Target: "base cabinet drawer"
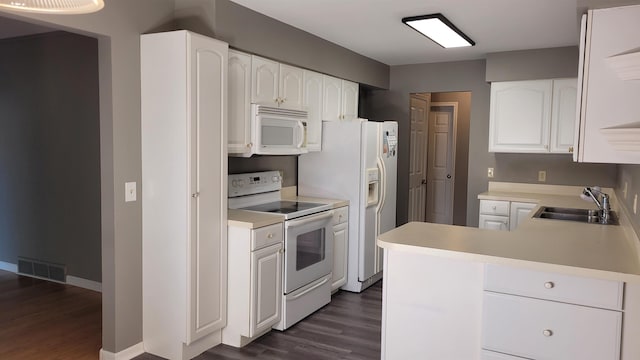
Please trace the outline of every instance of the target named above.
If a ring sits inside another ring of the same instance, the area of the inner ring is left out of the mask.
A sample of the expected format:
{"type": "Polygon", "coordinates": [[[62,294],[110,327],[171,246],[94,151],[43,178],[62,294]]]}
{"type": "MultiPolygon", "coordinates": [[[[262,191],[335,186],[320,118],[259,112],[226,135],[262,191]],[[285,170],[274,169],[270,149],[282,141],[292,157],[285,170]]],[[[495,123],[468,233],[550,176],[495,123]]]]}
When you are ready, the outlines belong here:
{"type": "Polygon", "coordinates": [[[587,307],[517,296],[494,293],[485,291],[484,296],[482,336],[482,349],[538,360],[562,360],[569,359],[592,360],[619,360],[620,339],[622,312],[587,307]]]}

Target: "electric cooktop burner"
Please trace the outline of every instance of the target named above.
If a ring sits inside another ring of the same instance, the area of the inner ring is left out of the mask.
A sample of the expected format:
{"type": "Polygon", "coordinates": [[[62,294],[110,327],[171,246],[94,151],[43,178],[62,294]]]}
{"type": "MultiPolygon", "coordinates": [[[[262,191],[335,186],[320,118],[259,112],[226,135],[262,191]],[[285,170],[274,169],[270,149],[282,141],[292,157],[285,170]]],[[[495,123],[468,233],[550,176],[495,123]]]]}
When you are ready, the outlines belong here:
{"type": "Polygon", "coordinates": [[[288,214],[325,206],[325,204],[317,203],[304,202],[288,201],[276,201],[243,208],[243,210],[247,210],[254,211],[275,213],[284,214],[288,214]]]}

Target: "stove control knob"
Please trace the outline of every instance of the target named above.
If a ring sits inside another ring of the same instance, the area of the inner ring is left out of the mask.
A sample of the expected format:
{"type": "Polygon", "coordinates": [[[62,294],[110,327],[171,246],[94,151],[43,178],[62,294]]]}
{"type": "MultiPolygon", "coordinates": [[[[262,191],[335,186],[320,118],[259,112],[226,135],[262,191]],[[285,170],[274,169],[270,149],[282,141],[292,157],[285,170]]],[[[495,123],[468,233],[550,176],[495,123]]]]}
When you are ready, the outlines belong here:
{"type": "Polygon", "coordinates": [[[280,181],[280,177],[278,176],[273,176],[272,178],[272,182],[274,182],[275,183],[280,181]]]}
{"type": "Polygon", "coordinates": [[[237,180],[232,180],[232,187],[236,187],[237,185],[237,180]]]}
{"type": "Polygon", "coordinates": [[[234,186],[241,187],[245,186],[244,185],[244,180],[240,179],[238,179],[235,184],[234,186]]]}

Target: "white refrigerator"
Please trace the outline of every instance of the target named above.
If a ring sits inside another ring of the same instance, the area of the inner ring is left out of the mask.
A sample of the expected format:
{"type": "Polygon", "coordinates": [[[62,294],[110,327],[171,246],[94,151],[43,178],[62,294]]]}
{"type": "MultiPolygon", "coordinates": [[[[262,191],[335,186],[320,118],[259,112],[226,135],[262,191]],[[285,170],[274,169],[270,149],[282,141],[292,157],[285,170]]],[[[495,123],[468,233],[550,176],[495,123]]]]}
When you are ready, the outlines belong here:
{"type": "Polygon", "coordinates": [[[397,121],[376,122],[358,119],[354,121],[336,122],[323,122],[322,151],[301,155],[298,159],[298,195],[303,196],[311,196],[349,200],[349,214],[347,283],[341,289],[359,293],[382,277],[382,250],[376,244],[377,236],[396,227],[397,148],[397,121]]]}

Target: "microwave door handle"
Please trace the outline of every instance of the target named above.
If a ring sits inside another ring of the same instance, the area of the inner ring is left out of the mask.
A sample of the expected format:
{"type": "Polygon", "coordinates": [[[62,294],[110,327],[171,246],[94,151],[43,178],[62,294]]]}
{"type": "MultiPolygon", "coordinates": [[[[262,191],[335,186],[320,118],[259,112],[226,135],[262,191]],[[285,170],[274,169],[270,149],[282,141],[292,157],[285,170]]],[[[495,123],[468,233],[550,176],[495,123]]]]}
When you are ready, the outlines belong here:
{"type": "Polygon", "coordinates": [[[329,211],[325,211],[323,212],[319,215],[304,217],[303,219],[297,220],[290,220],[285,222],[285,228],[291,228],[300,226],[313,222],[327,218],[333,217],[335,211],[331,210],[329,211]]]}
{"type": "Polygon", "coordinates": [[[301,148],[304,143],[304,126],[302,122],[303,121],[298,121],[296,125],[296,127],[298,130],[298,135],[299,141],[297,145],[297,148],[301,148]]]}

